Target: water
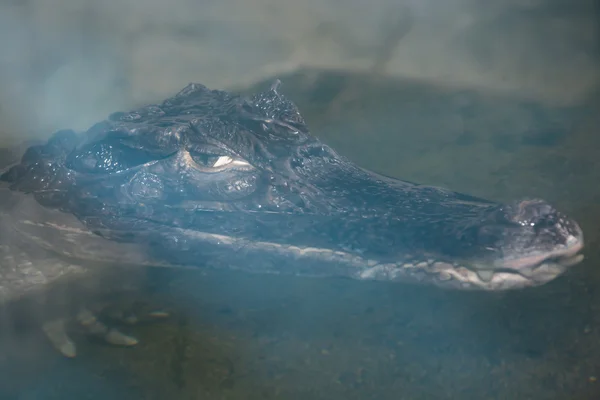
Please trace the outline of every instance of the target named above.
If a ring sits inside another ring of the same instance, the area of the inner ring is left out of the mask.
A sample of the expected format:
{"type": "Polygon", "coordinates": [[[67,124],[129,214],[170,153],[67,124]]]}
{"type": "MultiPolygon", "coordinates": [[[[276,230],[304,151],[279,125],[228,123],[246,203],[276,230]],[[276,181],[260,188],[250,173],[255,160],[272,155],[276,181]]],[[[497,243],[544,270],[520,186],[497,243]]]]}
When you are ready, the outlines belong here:
{"type": "Polygon", "coordinates": [[[442,186],[500,201],[526,196],[543,197],[582,223],[587,242],[586,261],[571,273],[541,288],[509,293],[463,293],[409,285],[254,275],[232,272],[162,271],[150,273],[155,288],[137,293],[143,300],[172,311],[169,320],[123,328],[141,340],[136,348],[115,348],[75,333],[79,357],[67,360],[54,351],[35,327],[18,328],[4,346],[0,360],[0,399],[383,399],[597,399],[600,395],[600,345],[600,304],[597,237],[600,169],[595,169],[600,125],[596,100],[567,108],[553,107],[525,99],[439,87],[412,81],[370,79],[366,76],[308,71],[283,78],[283,91],[298,103],[315,135],[363,166],[413,181],[442,186]]]}

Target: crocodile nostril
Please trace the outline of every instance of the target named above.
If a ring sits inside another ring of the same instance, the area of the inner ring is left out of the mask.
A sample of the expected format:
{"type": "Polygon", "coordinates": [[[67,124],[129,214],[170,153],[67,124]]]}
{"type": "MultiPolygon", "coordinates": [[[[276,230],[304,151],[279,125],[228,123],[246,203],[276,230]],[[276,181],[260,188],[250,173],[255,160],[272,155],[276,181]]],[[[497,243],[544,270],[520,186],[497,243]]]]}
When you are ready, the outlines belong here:
{"type": "Polygon", "coordinates": [[[551,205],[544,201],[540,200],[525,200],[515,204],[514,206],[509,208],[506,215],[510,221],[523,226],[534,226],[538,227],[554,225],[558,220],[557,212],[551,205]]]}

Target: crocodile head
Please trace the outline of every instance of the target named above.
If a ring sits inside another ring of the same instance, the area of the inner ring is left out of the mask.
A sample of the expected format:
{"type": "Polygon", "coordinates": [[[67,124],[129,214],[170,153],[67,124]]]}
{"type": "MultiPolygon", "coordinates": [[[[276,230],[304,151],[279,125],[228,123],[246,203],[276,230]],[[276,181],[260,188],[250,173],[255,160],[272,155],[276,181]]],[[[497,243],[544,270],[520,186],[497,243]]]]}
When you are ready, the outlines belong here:
{"type": "MultiPolygon", "coordinates": [[[[217,266],[258,272],[430,283],[449,288],[499,290],[536,286],[552,280],[582,259],[583,236],[578,224],[542,200],[522,200],[506,205],[438,188],[415,184],[370,172],[351,162],[311,135],[296,106],[278,92],[278,86],[249,98],[192,84],[163,103],[113,115],[79,135],[71,131],[58,132],[45,144],[28,148],[20,162],[2,175],[12,190],[31,194],[42,207],[75,216],[89,232],[113,246],[133,243],[141,247],[142,259],[151,264],[194,267],[217,266]]],[[[85,251],[84,258],[94,258],[109,252],[108,247],[96,246],[85,251]]]]}

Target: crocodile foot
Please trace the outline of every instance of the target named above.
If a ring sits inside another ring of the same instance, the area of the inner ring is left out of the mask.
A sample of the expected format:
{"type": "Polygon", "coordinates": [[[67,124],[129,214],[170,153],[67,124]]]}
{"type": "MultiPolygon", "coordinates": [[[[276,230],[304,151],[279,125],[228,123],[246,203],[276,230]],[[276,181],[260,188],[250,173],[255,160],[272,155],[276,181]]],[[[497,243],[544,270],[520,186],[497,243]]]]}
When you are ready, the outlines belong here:
{"type": "MultiPolygon", "coordinates": [[[[124,310],[111,304],[97,307],[98,312],[82,306],[73,319],[77,326],[87,335],[101,340],[111,345],[131,347],[137,345],[139,340],[122,332],[114,325],[119,324],[135,325],[144,322],[150,322],[167,318],[170,314],[162,310],[141,309],[137,302],[134,307],[124,310]]],[[[69,335],[68,328],[71,318],[62,317],[43,323],[42,329],[54,348],[66,357],[73,358],[77,355],[76,345],[69,335]]]]}

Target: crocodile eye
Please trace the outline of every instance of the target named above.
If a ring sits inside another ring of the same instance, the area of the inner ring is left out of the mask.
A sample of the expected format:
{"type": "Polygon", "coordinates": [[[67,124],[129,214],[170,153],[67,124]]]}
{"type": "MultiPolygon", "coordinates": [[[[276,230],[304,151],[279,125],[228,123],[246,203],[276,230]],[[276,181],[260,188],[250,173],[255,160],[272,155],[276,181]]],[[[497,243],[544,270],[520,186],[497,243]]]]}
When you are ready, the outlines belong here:
{"type": "Polygon", "coordinates": [[[214,167],[215,163],[220,159],[220,156],[218,155],[206,153],[198,153],[190,152],[190,155],[193,161],[197,164],[204,167],[214,167]]]}
{"type": "Polygon", "coordinates": [[[198,153],[190,152],[190,156],[195,163],[202,167],[207,168],[223,169],[239,167],[250,167],[250,164],[244,160],[233,157],[226,155],[219,155],[207,153],[198,153]]]}
{"type": "Polygon", "coordinates": [[[231,157],[227,156],[221,156],[216,160],[212,166],[214,168],[227,165],[233,163],[234,161],[231,157]]]}

